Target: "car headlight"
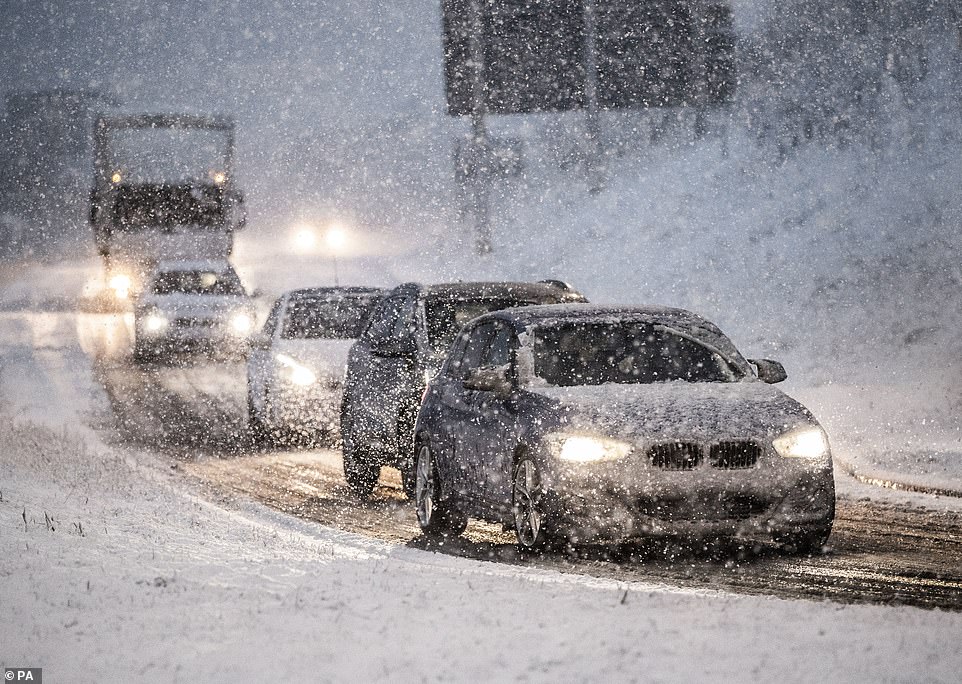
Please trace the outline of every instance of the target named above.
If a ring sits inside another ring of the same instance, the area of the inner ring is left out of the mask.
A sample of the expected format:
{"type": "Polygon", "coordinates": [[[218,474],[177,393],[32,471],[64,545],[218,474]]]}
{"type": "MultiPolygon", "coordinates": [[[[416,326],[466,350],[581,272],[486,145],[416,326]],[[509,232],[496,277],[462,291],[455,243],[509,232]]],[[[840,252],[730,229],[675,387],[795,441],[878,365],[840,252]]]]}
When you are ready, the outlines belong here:
{"type": "Polygon", "coordinates": [[[317,382],[317,376],[311,369],[301,364],[287,354],[280,353],[275,355],[275,360],[282,368],[284,377],[293,384],[304,387],[312,385],[317,382]]]}
{"type": "Polygon", "coordinates": [[[574,435],[555,435],[548,439],[552,450],[557,457],[565,461],[585,463],[622,459],[633,449],[631,444],[617,440],[601,437],[574,435]]]}
{"type": "Polygon", "coordinates": [[[253,326],[253,322],[249,314],[243,313],[235,313],[230,320],[230,324],[233,331],[238,334],[244,335],[249,333],[253,326]]]}
{"type": "Polygon", "coordinates": [[[773,447],[780,456],[790,458],[813,459],[822,459],[830,456],[830,448],[827,436],[822,428],[815,426],[809,426],[792,430],[781,435],[773,440],[773,447]]]}
{"type": "Polygon", "coordinates": [[[132,280],[127,274],[118,274],[111,277],[108,284],[110,288],[114,291],[115,296],[119,299],[126,299],[129,297],[132,286],[132,280]]]}
{"type": "Polygon", "coordinates": [[[157,333],[165,329],[168,325],[168,320],[164,315],[157,313],[151,313],[145,317],[143,325],[145,331],[151,333],[157,333]]]}

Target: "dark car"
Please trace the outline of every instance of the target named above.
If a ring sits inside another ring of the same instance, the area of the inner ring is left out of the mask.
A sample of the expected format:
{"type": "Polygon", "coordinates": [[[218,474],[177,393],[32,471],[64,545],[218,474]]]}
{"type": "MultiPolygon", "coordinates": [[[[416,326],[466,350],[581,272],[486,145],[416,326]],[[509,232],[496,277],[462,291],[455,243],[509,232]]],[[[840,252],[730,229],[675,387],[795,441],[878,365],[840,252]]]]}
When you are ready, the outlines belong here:
{"type": "Polygon", "coordinates": [[[287,292],[276,300],[261,331],[251,336],[247,362],[248,414],[250,433],[255,439],[308,438],[318,435],[336,436],[339,419],[339,410],[349,347],[359,336],[373,307],[383,294],[382,289],[359,287],[318,287],[287,292]]]}
{"type": "Polygon", "coordinates": [[[718,327],[688,311],[663,308],[599,308],[583,304],[506,310],[481,317],[466,326],[440,372],[429,384],[416,424],[416,509],[422,531],[429,536],[460,534],[471,516],[511,526],[523,548],[537,549],[551,543],[625,542],[640,537],[730,538],[775,540],[805,553],[819,550],[832,528],[835,502],[831,455],[826,435],[808,409],[770,385],[787,377],[781,364],[767,360],[746,361],[718,327]]]}
{"type": "Polygon", "coordinates": [[[427,382],[437,371],[458,331],[469,320],[494,310],[531,305],[586,301],[582,295],[561,281],[543,281],[535,283],[513,282],[484,282],[425,285],[410,283],[399,286],[388,293],[375,309],[362,336],[350,349],[341,414],[345,478],[353,492],[363,498],[370,495],[378,479],[381,465],[399,468],[406,494],[413,496],[413,428],[418,408],[427,382]]]}

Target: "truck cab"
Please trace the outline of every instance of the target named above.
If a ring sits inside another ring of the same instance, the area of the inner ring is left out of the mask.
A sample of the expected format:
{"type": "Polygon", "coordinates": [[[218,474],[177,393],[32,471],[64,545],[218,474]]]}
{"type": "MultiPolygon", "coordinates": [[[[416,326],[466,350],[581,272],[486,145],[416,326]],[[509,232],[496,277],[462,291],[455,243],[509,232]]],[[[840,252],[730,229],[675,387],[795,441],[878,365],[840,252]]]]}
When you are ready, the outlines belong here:
{"type": "Polygon", "coordinates": [[[233,247],[233,233],[244,225],[246,218],[242,193],[236,188],[233,173],[234,123],[229,118],[179,115],[139,115],[98,118],[95,129],[94,181],[90,205],[90,219],[98,251],[104,260],[107,283],[119,300],[139,292],[146,274],[160,260],[183,259],[221,259],[229,256],[233,247]]]}

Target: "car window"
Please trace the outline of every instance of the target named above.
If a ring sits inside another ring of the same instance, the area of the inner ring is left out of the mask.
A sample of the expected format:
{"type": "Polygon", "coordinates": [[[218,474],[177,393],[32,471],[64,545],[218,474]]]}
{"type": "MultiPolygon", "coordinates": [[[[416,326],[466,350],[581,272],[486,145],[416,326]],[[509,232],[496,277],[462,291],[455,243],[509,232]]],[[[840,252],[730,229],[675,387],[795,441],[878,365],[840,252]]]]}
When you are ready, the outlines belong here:
{"type": "Polygon", "coordinates": [[[509,365],[513,364],[514,352],[517,346],[517,337],[515,333],[509,326],[502,323],[496,323],[496,332],[487,349],[483,359],[481,365],[495,367],[509,365]]]}
{"type": "Polygon", "coordinates": [[[608,383],[649,383],[681,380],[692,382],[731,382],[737,380],[737,375],[723,357],[703,344],[675,331],[647,323],[620,322],[616,323],[569,323],[537,329],[535,337],[535,374],[550,384],[558,386],[593,385],[608,383]]]}
{"type": "Polygon", "coordinates": [[[425,300],[425,314],[429,344],[436,353],[445,353],[450,347],[458,331],[468,322],[486,313],[512,307],[530,305],[532,301],[510,298],[492,298],[456,299],[437,297],[425,300]]]}
{"type": "Polygon", "coordinates": [[[238,276],[233,270],[220,271],[202,270],[176,270],[160,272],[156,274],[153,280],[151,291],[158,295],[183,294],[225,295],[243,295],[245,292],[238,276]]]}
{"type": "Polygon", "coordinates": [[[282,337],[286,339],[351,339],[359,336],[373,300],[373,296],[347,296],[321,297],[299,297],[291,299],[285,316],[282,337]]]}
{"type": "Polygon", "coordinates": [[[471,370],[481,367],[493,340],[499,330],[492,321],[478,326],[469,331],[459,358],[453,362],[451,372],[454,377],[461,379],[465,379],[471,370]]]}
{"type": "Polygon", "coordinates": [[[400,296],[394,296],[383,300],[372,315],[372,320],[365,333],[365,338],[370,340],[391,338],[395,331],[402,322],[407,298],[400,296]]]}

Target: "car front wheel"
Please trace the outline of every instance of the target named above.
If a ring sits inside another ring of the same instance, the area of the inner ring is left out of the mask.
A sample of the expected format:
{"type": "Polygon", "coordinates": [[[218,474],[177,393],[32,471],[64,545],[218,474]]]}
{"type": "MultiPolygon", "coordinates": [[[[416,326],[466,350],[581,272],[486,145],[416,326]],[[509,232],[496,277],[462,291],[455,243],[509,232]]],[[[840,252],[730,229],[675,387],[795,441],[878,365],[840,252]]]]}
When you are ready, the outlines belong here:
{"type": "Polygon", "coordinates": [[[550,527],[550,520],[545,511],[544,502],[544,489],[541,473],[537,464],[532,458],[524,456],[518,462],[515,468],[513,482],[512,506],[515,531],[521,550],[541,551],[548,547],[553,540],[550,527]]]}
{"type": "Polygon", "coordinates": [[[460,535],[465,530],[467,523],[467,516],[459,509],[456,501],[452,497],[444,501],[441,497],[442,487],[435,461],[429,446],[421,444],[417,451],[415,470],[415,499],[418,522],[423,533],[428,537],[437,538],[460,535]]]}

